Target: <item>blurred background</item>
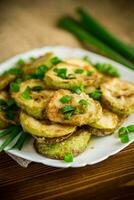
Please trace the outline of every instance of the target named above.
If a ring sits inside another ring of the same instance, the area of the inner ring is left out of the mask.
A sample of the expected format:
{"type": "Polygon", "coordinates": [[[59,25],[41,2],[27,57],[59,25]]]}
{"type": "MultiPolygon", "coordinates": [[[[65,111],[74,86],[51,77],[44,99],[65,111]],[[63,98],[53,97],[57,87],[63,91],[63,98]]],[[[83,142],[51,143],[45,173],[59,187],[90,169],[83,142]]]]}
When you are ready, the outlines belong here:
{"type": "Polygon", "coordinates": [[[0,0],[0,61],[4,60],[19,53],[27,51],[33,48],[36,48],[48,45],[64,45],[74,47],[82,47],[78,40],[71,34],[57,27],[57,19],[65,14],[70,14],[74,15],[75,8],[80,7],[86,8],[90,13],[93,16],[110,30],[110,31],[123,40],[131,44],[134,44],[134,0],[0,0]]]}

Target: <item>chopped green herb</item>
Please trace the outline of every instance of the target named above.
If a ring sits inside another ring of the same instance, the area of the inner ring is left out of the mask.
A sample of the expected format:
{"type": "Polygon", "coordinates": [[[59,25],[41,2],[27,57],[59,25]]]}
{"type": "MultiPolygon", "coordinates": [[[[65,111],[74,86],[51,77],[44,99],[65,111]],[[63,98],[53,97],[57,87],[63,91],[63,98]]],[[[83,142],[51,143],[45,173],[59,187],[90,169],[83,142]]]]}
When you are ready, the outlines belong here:
{"type": "Polygon", "coordinates": [[[19,68],[12,68],[7,71],[3,73],[5,74],[2,75],[14,74],[13,75],[19,76],[23,74],[23,70],[19,68]]]}
{"type": "Polygon", "coordinates": [[[79,100],[79,104],[86,105],[88,105],[88,101],[84,99],[80,99],[82,100],[79,100]]]}
{"type": "Polygon", "coordinates": [[[28,85],[21,95],[22,97],[23,98],[27,100],[33,99],[32,98],[30,95],[30,87],[29,89],[28,85]]]}
{"type": "Polygon", "coordinates": [[[64,119],[67,120],[71,119],[71,118],[73,114],[73,112],[71,111],[64,114],[64,119]]]}
{"type": "Polygon", "coordinates": [[[7,104],[5,100],[1,99],[0,100],[0,107],[6,106],[7,104]]]}
{"type": "Polygon", "coordinates": [[[28,74],[24,76],[23,79],[25,80],[36,79],[37,78],[36,74],[28,74]]]}
{"type": "Polygon", "coordinates": [[[63,79],[67,79],[67,69],[65,68],[54,68],[54,72],[58,73],[57,74],[57,76],[61,77],[63,79]]]}
{"type": "Polygon", "coordinates": [[[95,89],[94,91],[89,94],[89,96],[95,100],[100,100],[101,98],[102,93],[101,92],[99,89],[95,89]]]}
{"type": "Polygon", "coordinates": [[[14,105],[15,104],[16,104],[13,98],[9,98],[11,99],[8,99],[6,103],[7,103],[8,108],[14,105]]]}
{"type": "Polygon", "coordinates": [[[88,72],[87,70],[87,76],[92,76],[93,75],[93,71],[89,70],[88,72]]]}
{"type": "Polygon", "coordinates": [[[84,55],[83,60],[89,63],[89,64],[93,64],[92,63],[89,57],[87,56],[85,56],[84,55]]]}
{"type": "Polygon", "coordinates": [[[134,125],[131,125],[127,126],[127,129],[129,133],[134,132],[134,125]]]}
{"type": "Polygon", "coordinates": [[[19,59],[16,63],[16,66],[19,67],[25,64],[25,61],[23,59],[19,59]]]}
{"type": "Polygon", "coordinates": [[[105,74],[108,75],[115,77],[119,77],[120,76],[118,70],[110,64],[102,63],[97,63],[94,65],[96,69],[100,72],[105,74]]]}
{"type": "Polygon", "coordinates": [[[67,103],[71,100],[71,96],[66,95],[62,97],[61,96],[60,101],[62,103],[67,103]]]}
{"type": "Polygon", "coordinates": [[[80,69],[76,69],[75,72],[77,74],[81,74],[85,71],[84,70],[79,68],[80,69]]]}
{"type": "Polygon", "coordinates": [[[74,110],[74,107],[70,105],[67,105],[63,107],[59,110],[63,113],[69,112],[74,110]]]}
{"type": "Polygon", "coordinates": [[[74,93],[81,94],[79,93],[84,92],[84,88],[85,90],[84,85],[80,84],[82,85],[77,86],[73,86],[71,89],[74,93]]]}
{"type": "Polygon", "coordinates": [[[36,58],[32,56],[28,59],[31,61],[35,61],[36,59],[36,58]]]}
{"type": "Polygon", "coordinates": [[[39,66],[36,70],[35,74],[38,79],[43,79],[43,78],[45,74],[48,70],[48,67],[44,65],[40,65],[42,66],[39,66]]]}
{"type": "Polygon", "coordinates": [[[16,82],[12,82],[10,85],[10,92],[19,92],[20,87],[19,83],[16,82]]]}
{"type": "Polygon", "coordinates": [[[21,126],[13,126],[12,130],[9,135],[6,139],[2,144],[0,147],[0,152],[6,148],[16,137],[22,129],[21,126]]]}
{"type": "Polygon", "coordinates": [[[61,62],[62,62],[61,59],[58,58],[58,57],[54,57],[49,61],[54,65],[55,65],[61,62]]]}
{"type": "Polygon", "coordinates": [[[34,86],[34,87],[30,89],[33,91],[39,92],[45,89],[41,86],[34,86]]]}
{"type": "Polygon", "coordinates": [[[73,162],[73,155],[71,153],[67,153],[64,157],[64,161],[67,162],[73,162]]]}
{"type": "Polygon", "coordinates": [[[81,110],[78,106],[75,110],[75,114],[81,114],[81,110]]]}
{"type": "Polygon", "coordinates": [[[125,127],[121,127],[118,132],[119,137],[122,143],[126,143],[129,142],[128,129],[125,127]]]}

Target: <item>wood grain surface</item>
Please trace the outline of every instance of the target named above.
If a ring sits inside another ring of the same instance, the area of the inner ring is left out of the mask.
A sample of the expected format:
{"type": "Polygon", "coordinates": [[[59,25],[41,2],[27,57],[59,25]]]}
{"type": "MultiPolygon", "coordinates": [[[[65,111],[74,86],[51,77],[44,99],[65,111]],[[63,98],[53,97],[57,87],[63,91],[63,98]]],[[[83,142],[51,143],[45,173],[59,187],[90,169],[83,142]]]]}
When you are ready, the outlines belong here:
{"type": "MultiPolygon", "coordinates": [[[[7,155],[4,153],[0,153],[0,200],[20,200],[24,199],[31,200],[45,200],[49,199],[66,200],[78,199],[111,200],[134,200],[134,144],[131,144],[130,146],[119,153],[102,162],[92,166],[88,166],[81,168],[72,168],[66,169],[54,168],[34,163],[30,164],[28,168],[22,168],[7,155]]],[[[100,21],[110,30],[121,38],[126,42],[134,44],[134,1],[127,0],[80,0],[48,0],[50,1],[44,0],[0,0],[0,60],[1,62],[12,56],[26,51],[35,48],[41,47],[47,45],[65,45],[75,47],[81,47],[80,43],[70,34],[56,27],[56,20],[62,15],[66,13],[72,14],[74,9],[79,6],[83,6],[85,8],[100,21]]]]}

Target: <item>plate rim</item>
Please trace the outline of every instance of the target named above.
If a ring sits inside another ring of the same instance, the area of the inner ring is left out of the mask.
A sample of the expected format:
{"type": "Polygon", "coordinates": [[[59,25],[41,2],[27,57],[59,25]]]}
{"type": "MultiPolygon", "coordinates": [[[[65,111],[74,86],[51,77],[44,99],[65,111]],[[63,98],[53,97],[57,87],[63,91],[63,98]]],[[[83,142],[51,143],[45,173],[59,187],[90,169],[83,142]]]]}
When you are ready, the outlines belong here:
{"type": "MultiPolygon", "coordinates": [[[[13,67],[13,64],[11,64],[9,67],[9,63],[15,63],[18,59],[19,57],[24,59],[26,60],[28,59],[23,58],[28,56],[26,55],[32,54],[38,52],[37,54],[44,54],[41,52],[43,51],[50,51],[46,49],[61,49],[61,48],[69,51],[71,50],[76,51],[80,51],[84,53],[85,54],[89,54],[89,57],[97,57],[98,60],[104,60],[104,62],[109,62],[112,64],[116,65],[120,68],[123,68],[124,70],[132,72],[134,75],[134,71],[115,61],[106,57],[82,48],[78,48],[65,46],[59,45],[56,45],[52,46],[46,46],[39,48],[32,49],[22,53],[16,55],[5,60],[1,63],[0,64],[0,71],[4,72],[4,68],[6,65],[9,69],[13,67]],[[40,50],[40,53],[39,52],[40,50]]],[[[123,144],[121,148],[110,153],[109,155],[105,156],[104,156],[100,159],[90,163],[85,162],[82,164],[71,165],[73,164],[71,163],[65,163],[65,165],[60,166],[60,164],[50,164],[47,162],[46,164],[45,159],[46,158],[44,155],[44,160],[36,161],[38,160],[31,159],[31,160],[24,155],[20,155],[16,150],[5,150],[5,152],[9,153],[16,156],[20,157],[24,159],[32,161],[32,162],[41,163],[48,166],[64,168],[72,167],[75,168],[79,167],[83,167],[87,165],[92,165],[103,161],[112,156],[116,154],[131,144],[134,140],[134,137],[129,143],[123,144]]],[[[54,159],[53,160],[54,162],[54,159]]]]}

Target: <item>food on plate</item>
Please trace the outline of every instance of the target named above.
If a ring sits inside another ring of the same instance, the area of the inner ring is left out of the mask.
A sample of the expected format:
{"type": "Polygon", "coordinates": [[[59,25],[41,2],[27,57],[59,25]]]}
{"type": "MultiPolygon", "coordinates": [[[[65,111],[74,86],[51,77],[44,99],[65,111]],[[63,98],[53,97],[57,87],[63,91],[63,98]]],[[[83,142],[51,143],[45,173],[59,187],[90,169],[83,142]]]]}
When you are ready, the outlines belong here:
{"type": "Polygon", "coordinates": [[[76,130],[76,126],[71,126],[59,124],[53,123],[47,120],[45,120],[41,121],[34,118],[30,116],[23,112],[21,112],[20,115],[20,123],[22,126],[24,131],[29,133],[34,136],[38,136],[50,138],[65,136],[66,135],[72,133],[76,130]]]}
{"type": "Polygon", "coordinates": [[[102,80],[102,75],[98,72],[97,72],[95,68],[93,68],[90,64],[86,63],[85,64],[84,66],[81,66],[65,62],[61,61],[63,62],[61,62],[47,71],[45,76],[44,79],[45,83],[51,88],[60,89],[60,88],[69,89],[73,90],[76,86],[80,87],[81,86],[86,87],[93,86],[98,87],[98,86],[102,80]]]}
{"type": "Polygon", "coordinates": [[[27,80],[21,83],[20,83],[19,87],[19,91],[17,92],[12,92],[12,96],[15,100],[17,104],[21,109],[25,111],[30,115],[38,119],[43,119],[45,116],[45,111],[47,104],[47,103],[52,95],[53,95],[53,91],[49,91],[45,89],[45,85],[44,84],[41,80],[35,79],[30,79],[32,80],[27,80]]]}
{"type": "Polygon", "coordinates": [[[100,118],[102,113],[102,109],[99,103],[90,98],[87,94],[84,93],[78,94],[70,92],[72,91],[60,89],[54,93],[48,104],[47,109],[47,115],[50,121],[52,121],[65,124],[75,125],[79,126],[92,123],[96,121],[100,118]]]}
{"type": "MultiPolygon", "coordinates": [[[[21,59],[14,65],[15,67],[4,73],[0,78],[0,129],[8,128],[2,132],[1,131],[0,137],[7,136],[11,131],[11,135],[0,148],[0,151],[4,149],[18,134],[21,131],[17,141],[14,146],[20,150],[26,138],[30,135],[33,137],[36,150],[41,154],[48,157],[56,159],[63,159],[67,162],[73,161],[73,157],[78,155],[85,150],[88,145],[90,140],[94,136],[105,136],[114,133],[121,125],[126,117],[130,114],[134,112],[134,84],[123,81],[118,78],[113,78],[112,76],[119,76],[118,72],[110,65],[98,63],[96,64],[92,64],[85,59],[81,58],[59,58],[51,52],[49,52],[37,58],[33,58],[26,62],[21,59]]],[[[121,141],[125,142],[128,141],[128,137],[125,131],[125,136],[120,135],[121,141]]],[[[129,125],[129,129],[132,129],[133,127],[129,125]]]]}
{"type": "Polygon", "coordinates": [[[90,139],[91,135],[87,130],[81,129],[74,133],[68,138],[64,141],[53,144],[48,144],[44,142],[41,142],[38,140],[35,141],[35,147],[37,151],[38,152],[48,157],[58,159],[64,159],[65,157],[68,153],[72,154],[72,156],[76,156],[83,152],[87,147],[90,139]]]}
{"type": "Polygon", "coordinates": [[[0,77],[0,90],[4,90],[11,82],[15,80],[16,76],[12,74],[8,74],[10,75],[4,75],[0,77]]]}
{"type": "Polygon", "coordinates": [[[124,81],[120,80],[116,78],[114,78],[104,83],[99,87],[101,87],[102,97],[104,104],[110,109],[114,112],[118,114],[127,115],[128,115],[134,112],[134,84],[124,81]]]}

